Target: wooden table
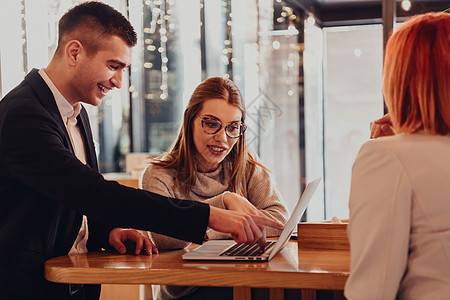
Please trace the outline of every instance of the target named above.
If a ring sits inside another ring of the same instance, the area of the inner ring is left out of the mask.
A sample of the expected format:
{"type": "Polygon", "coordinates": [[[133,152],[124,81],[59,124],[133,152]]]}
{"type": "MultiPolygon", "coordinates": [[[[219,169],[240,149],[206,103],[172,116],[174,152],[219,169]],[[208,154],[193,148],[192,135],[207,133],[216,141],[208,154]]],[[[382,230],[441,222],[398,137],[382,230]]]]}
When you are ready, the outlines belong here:
{"type": "Polygon", "coordinates": [[[156,255],[148,256],[123,255],[100,252],[59,257],[51,259],[45,263],[45,276],[47,280],[61,283],[108,284],[154,284],[234,287],[234,299],[250,299],[251,288],[270,288],[270,299],[283,299],[283,289],[302,289],[302,299],[315,299],[315,294],[311,290],[343,290],[349,271],[350,256],[348,251],[330,250],[298,250],[296,241],[290,241],[286,247],[269,262],[217,262],[183,261],[180,255],[189,250],[181,250],[161,253],[156,255]]]}

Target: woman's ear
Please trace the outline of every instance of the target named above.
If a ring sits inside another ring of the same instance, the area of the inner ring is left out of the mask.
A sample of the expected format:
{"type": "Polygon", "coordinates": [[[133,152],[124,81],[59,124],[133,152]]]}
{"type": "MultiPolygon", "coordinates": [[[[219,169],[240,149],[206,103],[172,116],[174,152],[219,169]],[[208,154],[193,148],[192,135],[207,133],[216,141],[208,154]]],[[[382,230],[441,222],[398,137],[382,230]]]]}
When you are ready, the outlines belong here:
{"type": "Polygon", "coordinates": [[[67,62],[69,66],[75,66],[79,60],[81,51],[82,51],[83,47],[81,43],[77,40],[71,40],[66,44],[65,51],[65,57],[67,62]]]}

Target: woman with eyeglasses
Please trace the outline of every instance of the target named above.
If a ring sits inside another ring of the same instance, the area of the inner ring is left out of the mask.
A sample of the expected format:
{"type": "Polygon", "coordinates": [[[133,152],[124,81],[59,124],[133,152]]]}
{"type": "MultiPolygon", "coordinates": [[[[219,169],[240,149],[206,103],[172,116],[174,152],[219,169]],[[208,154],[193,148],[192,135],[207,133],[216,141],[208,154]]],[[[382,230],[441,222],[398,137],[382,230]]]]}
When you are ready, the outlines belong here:
{"type": "MultiPolygon", "coordinates": [[[[287,219],[288,213],[281,196],[274,185],[267,170],[249,150],[245,140],[245,107],[240,91],[232,81],[218,77],[212,77],[202,82],[194,91],[184,113],[183,123],[176,140],[170,150],[152,161],[143,174],[142,181],[142,188],[163,195],[206,202],[213,206],[226,209],[244,211],[252,211],[269,216],[284,223],[287,219]]],[[[207,295],[216,299],[232,299],[232,288],[221,288],[166,286],[153,286],[154,299],[178,299],[184,296],[188,299],[198,299],[207,295]]],[[[150,233],[158,249],[179,249],[188,246],[187,242],[154,233],[150,233]]],[[[207,233],[206,239],[222,239],[231,237],[210,229],[207,233]]],[[[282,231],[266,227],[267,236],[278,236],[282,231]]]]}

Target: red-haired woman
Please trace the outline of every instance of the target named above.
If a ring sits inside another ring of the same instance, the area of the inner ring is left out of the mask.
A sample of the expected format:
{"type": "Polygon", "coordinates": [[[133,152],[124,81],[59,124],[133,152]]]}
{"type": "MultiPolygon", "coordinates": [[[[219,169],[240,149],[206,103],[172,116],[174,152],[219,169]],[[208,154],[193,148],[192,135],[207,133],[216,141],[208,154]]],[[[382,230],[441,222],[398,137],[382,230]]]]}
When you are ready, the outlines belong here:
{"type": "Polygon", "coordinates": [[[429,13],[413,17],[404,23],[388,41],[383,74],[383,92],[395,135],[372,140],[363,145],[353,167],[350,198],[350,221],[348,232],[351,248],[351,268],[345,291],[346,299],[447,299],[450,294],[450,15],[445,13],[429,13]]]}

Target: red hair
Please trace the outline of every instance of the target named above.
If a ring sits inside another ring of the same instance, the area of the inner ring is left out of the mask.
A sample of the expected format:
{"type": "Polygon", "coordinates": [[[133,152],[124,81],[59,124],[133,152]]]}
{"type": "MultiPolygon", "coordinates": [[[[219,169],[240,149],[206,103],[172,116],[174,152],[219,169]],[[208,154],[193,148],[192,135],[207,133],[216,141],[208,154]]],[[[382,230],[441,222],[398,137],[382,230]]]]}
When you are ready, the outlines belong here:
{"type": "Polygon", "coordinates": [[[450,130],[450,15],[445,13],[429,13],[415,16],[407,21],[392,35],[387,44],[383,74],[383,90],[385,99],[394,129],[398,133],[413,133],[423,129],[428,134],[434,134],[447,135],[450,130]]]}

